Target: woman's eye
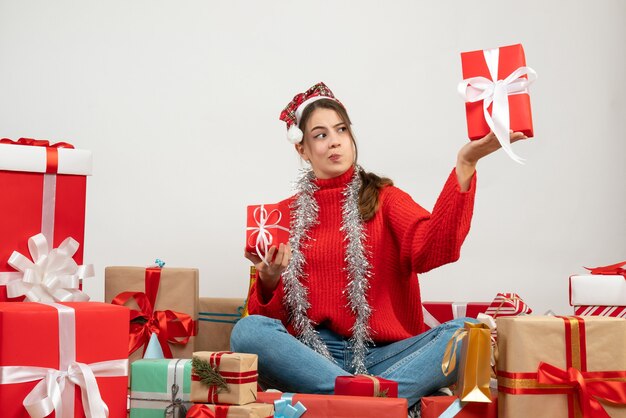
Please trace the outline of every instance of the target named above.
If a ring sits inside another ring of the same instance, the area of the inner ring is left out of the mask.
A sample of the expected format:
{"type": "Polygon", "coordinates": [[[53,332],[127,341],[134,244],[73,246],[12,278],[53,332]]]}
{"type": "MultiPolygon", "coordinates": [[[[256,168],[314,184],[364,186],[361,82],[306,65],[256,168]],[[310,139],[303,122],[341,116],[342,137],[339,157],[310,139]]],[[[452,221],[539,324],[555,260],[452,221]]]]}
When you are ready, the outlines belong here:
{"type": "Polygon", "coordinates": [[[344,132],[347,131],[347,127],[341,127],[337,130],[340,132],[344,132]]]}
{"type": "Polygon", "coordinates": [[[322,139],[326,137],[326,134],[325,133],[321,133],[313,137],[316,139],[322,139]]]}

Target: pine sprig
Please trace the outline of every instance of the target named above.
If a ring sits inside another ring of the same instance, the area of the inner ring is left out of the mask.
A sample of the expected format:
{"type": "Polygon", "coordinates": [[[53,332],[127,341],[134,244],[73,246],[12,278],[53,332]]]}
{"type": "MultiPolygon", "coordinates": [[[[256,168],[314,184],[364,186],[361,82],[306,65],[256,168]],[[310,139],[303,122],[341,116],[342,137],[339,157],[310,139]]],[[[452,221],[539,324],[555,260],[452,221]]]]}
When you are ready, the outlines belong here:
{"type": "Polygon", "coordinates": [[[217,394],[223,391],[230,392],[227,384],[224,379],[217,370],[210,366],[209,362],[198,357],[192,357],[192,374],[200,378],[201,383],[207,386],[217,386],[217,394]]]}
{"type": "Polygon", "coordinates": [[[375,394],[375,397],[388,398],[388,388],[385,389],[375,394]]]}

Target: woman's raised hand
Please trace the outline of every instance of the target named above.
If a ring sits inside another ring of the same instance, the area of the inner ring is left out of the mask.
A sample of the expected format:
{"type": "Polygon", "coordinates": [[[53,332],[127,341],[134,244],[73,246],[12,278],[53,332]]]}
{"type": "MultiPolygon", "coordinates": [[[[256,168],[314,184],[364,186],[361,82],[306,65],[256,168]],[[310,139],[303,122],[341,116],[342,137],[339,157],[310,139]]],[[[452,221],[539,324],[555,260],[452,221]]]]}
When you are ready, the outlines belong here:
{"type": "Polygon", "coordinates": [[[264,290],[269,291],[273,291],[277,286],[281,275],[287,267],[291,258],[291,249],[290,245],[281,243],[278,248],[275,246],[270,247],[266,254],[267,264],[257,255],[246,251],[243,255],[254,264],[259,275],[259,279],[264,290]]]}
{"type": "MultiPolygon", "coordinates": [[[[470,141],[463,146],[458,153],[456,169],[457,177],[462,191],[468,191],[472,176],[475,171],[477,162],[482,158],[501,148],[500,144],[494,133],[491,132],[481,139],[470,141]]],[[[510,131],[510,143],[528,138],[521,132],[516,132],[510,131]]]]}

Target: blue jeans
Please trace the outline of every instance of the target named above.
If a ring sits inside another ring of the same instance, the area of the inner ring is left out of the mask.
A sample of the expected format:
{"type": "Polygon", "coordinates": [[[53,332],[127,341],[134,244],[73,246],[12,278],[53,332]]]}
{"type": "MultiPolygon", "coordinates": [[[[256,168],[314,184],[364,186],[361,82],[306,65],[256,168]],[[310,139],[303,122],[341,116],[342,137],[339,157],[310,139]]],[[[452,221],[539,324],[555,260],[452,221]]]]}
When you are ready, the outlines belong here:
{"type": "MultiPolygon", "coordinates": [[[[256,353],[259,358],[259,379],[261,384],[287,392],[333,394],[336,376],[351,376],[349,368],[351,353],[346,339],[325,328],[318,329],[321,337],[328,347],[336,363],[330,361],[303,344],[289,333],[279,320],[257,315],[253,315],[240,319],[231,333],[231,350],[238,352],[256,353]]],[[[448,322],[419,335],[401,341],[369,348],[365,363],[370,374],[398,382],[399,396],[408,399],[409,405],[417,403],[421,397],[430,395],[439,389],[453,384],[456,380],[456,371],[445,377],[441,370],[441,363],[446,345],[454,332],[463,327],[464,322],[478,322],[470,318],[460,318],[448,322]]]]}

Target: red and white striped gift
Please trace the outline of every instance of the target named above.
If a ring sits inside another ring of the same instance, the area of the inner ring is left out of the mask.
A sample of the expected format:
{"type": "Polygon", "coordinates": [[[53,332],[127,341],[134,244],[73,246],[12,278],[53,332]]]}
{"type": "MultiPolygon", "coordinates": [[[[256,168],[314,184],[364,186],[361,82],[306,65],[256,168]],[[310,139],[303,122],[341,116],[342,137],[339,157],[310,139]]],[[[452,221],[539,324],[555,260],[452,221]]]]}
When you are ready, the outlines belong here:
{"type": "Polygon", "coordinates": [[[490,305],[484,313],[493,317],[515,316],[533,313],[532,310],[516,293],[498,293],[490,305]]]}
{"type": "Polygon", "coordinates": [[[574,314],[578,316],[600,316],[609,317],[626,318],[626,306],[574,306],[574,314]]]}

